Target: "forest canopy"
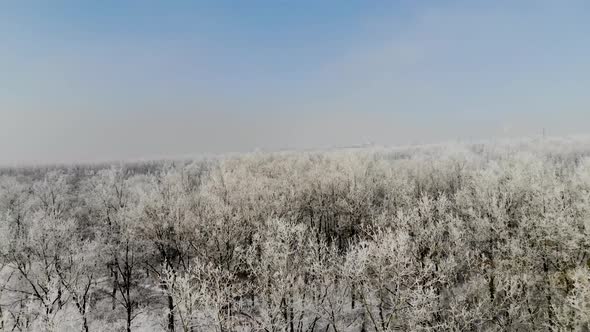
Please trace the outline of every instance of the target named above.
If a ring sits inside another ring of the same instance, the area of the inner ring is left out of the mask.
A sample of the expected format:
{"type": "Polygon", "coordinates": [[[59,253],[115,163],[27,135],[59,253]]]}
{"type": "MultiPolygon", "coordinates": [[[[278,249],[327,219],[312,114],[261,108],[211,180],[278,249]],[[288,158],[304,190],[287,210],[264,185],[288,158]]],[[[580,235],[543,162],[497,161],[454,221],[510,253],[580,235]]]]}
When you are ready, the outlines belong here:
{"type": "Polygon", "coordinates": [[[194,160],[11,168],[0,169],[0,331],[339,331],[587,331],[590,325],[590,140],[586,139],[545,139],[386,148],[374,147],[328,151],[257,153],[194,160]]]}

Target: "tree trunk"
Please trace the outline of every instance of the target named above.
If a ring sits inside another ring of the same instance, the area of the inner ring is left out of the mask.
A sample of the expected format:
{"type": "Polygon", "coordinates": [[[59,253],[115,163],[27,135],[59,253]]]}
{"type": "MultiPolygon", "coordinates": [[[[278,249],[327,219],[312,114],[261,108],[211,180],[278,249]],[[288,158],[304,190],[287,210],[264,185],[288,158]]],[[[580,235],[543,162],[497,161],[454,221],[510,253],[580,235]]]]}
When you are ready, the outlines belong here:
{"type": "Polygon", "coordinates": [[[493,302],[495,297],[495,289],[494,276],[492,275],[491,274],[489,279],[488,286],[488,290],[490,298],[490,301],[493,302]]]}
{"type": "Polygon", "coordinates": [[[356,302],[355,295],[355,285],[356,284],[352,283],[351,288],[351,309],[355,309],[356,302]]]}
{"type": "Polygon", "coordinates": [[[132,314],[132,309],[131,305],[128,305],[126,309],[127,313],[127,327],[126,331],[129,332],[131,332],[131,328],[132,314]]]}
{"type": "Polygon", "coordinates": [[[110,269],[113,276],[113,283],[111,295],[112,299],[112,310],[115,310],[116,308],[116,298],[118,283],[118,274],[117,272],[112,265],[111,265],[110,269]]]}
{"type": "Polygon", "coordinates": [[[555,325],[555,315],[552,304],[551,288],[549,284],[549,266],[547,260],[547,258],[543,258],[543,269],[545,276],[547,286],[546,287],[546,296],[548,312],[548,313],[549,324],[552,329],[555,325]]]}
{"type": "Polygon", "coordinates": [[[168,295],[168,331],[172,332],[175,330],[175,326],[174,307],[173,297],[169,294],[168,295]]]}
{"type": "Polygon", "coordinates": [[[83,328],[84,332],[89,332],[89,328],[87,319],[84,315],[83,320],[83,328]]]}
{"type": "Polygon", "coordinates": [[[294,314],[293,303],[293,299],[292,294],[290,294],[289,313],[289,322],[290,332],[294,332],[295,331],[294,326],[294,314]]]}

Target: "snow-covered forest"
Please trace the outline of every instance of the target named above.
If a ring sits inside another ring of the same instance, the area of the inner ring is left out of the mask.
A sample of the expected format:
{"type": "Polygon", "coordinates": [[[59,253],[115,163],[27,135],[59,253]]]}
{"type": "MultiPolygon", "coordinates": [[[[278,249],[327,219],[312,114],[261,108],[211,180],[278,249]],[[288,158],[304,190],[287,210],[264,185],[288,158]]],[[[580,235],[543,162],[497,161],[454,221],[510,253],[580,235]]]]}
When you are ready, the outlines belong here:
{"type": "Polygon", "coordinates": [[[256,153],[195,160],[99,165],[5,168],[0,171],[0,331],[284,331],[288,332],[325,331],[589,331],[590,318],[590,140],[569,138],[422,146],[399,148],[368,148],[331,151],[256,153]]]}

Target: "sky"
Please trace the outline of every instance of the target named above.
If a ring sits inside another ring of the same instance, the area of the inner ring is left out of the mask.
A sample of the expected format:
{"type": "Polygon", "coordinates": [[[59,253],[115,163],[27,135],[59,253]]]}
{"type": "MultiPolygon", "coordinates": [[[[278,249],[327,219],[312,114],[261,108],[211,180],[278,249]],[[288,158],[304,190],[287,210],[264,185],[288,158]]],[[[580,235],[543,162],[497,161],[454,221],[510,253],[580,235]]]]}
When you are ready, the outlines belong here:
{"type": "Polygon", "coordinates": [[[409,0],[284,0],[150,1],[9,0],[0,2],[0,164],[15,164],[130,160],[258,150],[329,148],[371,143],[386,146],[460,140],[539,135],[544,127],[549,135],[585,134],[590,130],[590,1],[580,0],[417,1],[409,0]]]}

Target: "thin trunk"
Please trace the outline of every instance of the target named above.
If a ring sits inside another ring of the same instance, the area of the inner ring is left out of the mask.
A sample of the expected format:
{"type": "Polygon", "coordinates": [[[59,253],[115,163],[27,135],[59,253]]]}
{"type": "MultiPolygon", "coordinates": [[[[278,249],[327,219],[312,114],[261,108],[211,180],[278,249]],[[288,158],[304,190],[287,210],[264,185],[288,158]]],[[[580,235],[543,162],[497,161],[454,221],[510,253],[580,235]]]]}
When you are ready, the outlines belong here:
{"type": "Polygon", "coordinates": [[[89,332],[89,328],[87,319],[84,315],[83,320],[83,328],[84,332],[89,332]]]}
{"type": "Polygon", "coordinates": [[[547,284],[546,292],[547,292],[546,296],[548,311],[549,325],[553,328],[555,325],[554,321],[555,317],[555,314],[552,306],[552,302],[551,289],[549,283],[549,266],[546,258],[544,258],[543,263],[543,269],[544,271],[547,284]]]}
{"type": "Polygon", "coordinates": [[[111,272],[113,276],[113,283],[111,295],[112,301],[112,310],[115,310],[116,308],[116,298],[118,283],[118,274],[117,272],[111,264],[111,272]]]}
{"type": "Polygon", "coordinates": [[[285,322],[288,322],[288,312],[287,303],[285,298],[284,296],[281,300],[280,304],[282,308],[282,314],[285,322]]]}
{"type": "Polygon", "coordinates": [[[126,330],[127,332],[131,332],[131,328],[132,314],[132,309],[131,305],[128,305],[126,309],[127,313],[127,326],[126,330]]]}
{"type": "Polygon", "coordinates": [[[355,297],[355,287],[354,282],[351,287],[351,309],[355,309],[356,300],[355,297]]]}
{"type": "Polygon", "coordinates": [[[289,319],[290,323],[290,332],[294,332],[295,331],[294,326],[294,319],[293,302],[293,298],[291,293],[290,300],[290,305],[289,303],[290,309],[289,307],[290,315],[289,319]]]}
{"type": "Polygon", "coordinates": [[[491,275],[489,281],[488,285],[488,289],[490,297],[490,301],[493,302],[495,297],[495,288],[494,279],[495,279],[493,275],[491,275]]]}
{"type": "Polygon", "coordinates": [[[175,330],[175,326],[174,307],[174,303],[173,298],[171,294],[168,294],[168,331],[172,332],[175,330]]]}
{"type": "Polygon", "coordinates": [[[384,317],[383,305],[383,301],[382,294],[380,294],[380,302],[378,307],[379,309],[379,317],[381,322],[381,326],[384,332],[385,330],[386,332],[386,323],[384,317]]]}
{"type": "Polygon", "coordinates": [[[133,317],[132,318],[133,302],[131,299],[131,292],[130,294],[131,287],[132,269],[132,265],[130,265],[130,260],[133,260],[133,254],[131,258],[129,256],[129,245],[128,241],[126,245],[125,260],[125,272],[124,277],[126,296],[127,325],[127,332],[131,332],[131,324],[133,317]]]}

